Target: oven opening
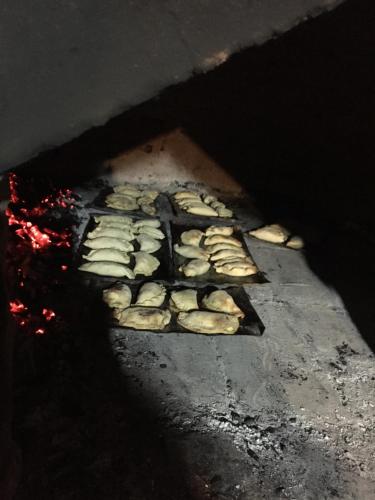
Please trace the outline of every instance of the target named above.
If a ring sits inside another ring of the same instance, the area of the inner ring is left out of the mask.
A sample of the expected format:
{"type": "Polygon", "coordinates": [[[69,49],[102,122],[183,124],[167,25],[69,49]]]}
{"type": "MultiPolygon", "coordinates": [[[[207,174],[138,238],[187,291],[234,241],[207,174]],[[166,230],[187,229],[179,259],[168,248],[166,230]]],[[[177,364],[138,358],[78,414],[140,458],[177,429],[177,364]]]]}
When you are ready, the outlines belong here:
{"type": "Polygon", "coordinates": [[[374,491],[374,343],[373,243],[374,218],[372,130],[374,66],[369,55],[373,34],[370,20],[375,10],[365,1],[361,10],[351,1],[262,45],[231,55],[221,52],[211,64],[218,67],[175,86],[63,144],[5,171],[1,180],[3,280],[4,325],[0,361],[3,370],[1,427],[0,490],[4,499],[145,499],[356,498],[371,499],[374,491]]]}

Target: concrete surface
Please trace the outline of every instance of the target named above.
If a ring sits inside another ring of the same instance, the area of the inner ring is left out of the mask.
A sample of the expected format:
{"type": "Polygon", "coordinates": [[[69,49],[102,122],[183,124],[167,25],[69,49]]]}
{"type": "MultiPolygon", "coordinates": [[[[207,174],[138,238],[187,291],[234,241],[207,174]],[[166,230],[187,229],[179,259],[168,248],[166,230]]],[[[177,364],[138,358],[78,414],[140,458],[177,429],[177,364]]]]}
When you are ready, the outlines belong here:
{"type": "Polygon", "coordinates": [[[263,43],[270,38],[286,31],[308,18],[335,7],[343,0],[234,0],[223,2],[197,0],[186,2],[176,0],[139,2],[110,0],[105,2],[82,0],[48,3],[38,0],[30,4],[24,1],[4,0],[1,5],[0,28],[0,138],[0,168],[5,169],[25,161],[40,152],[68,141],[94,126],[100,125],[131,107],[155,96],[166,87],[188,79],[195,72],[206,71],[226,61],[231,54],[243,48],[263,43]]]}
{"type": "Polygon", "coordinates": [[[374,467],[375,381],[374,356],[356,328],[336,291],[323,283],[311,270],[303,253],[248,239],[249,247],[259,267],[266,273],[272,283],[245,287],[266,328],[263,337],[212,337],[178,334],[127,333],[119,329],[107,329],[89,298],[89,290],[69,288],[69,294],[79,298],[79,323],[70,325],[70,332],[54,339],[46,337],[41,366],[48,351],[53,368],[46,372],[35,362],[36,370],[42,369],[41,375],[17,383],[15,432],[23,451],[23,477],[16,500],[45,499],[127,499],[132,500],[221,499],[251,500],[258,499],[372,499],[375,495],[374,467]],[[49,341],[54,350],[46,351],[49,341]]]}

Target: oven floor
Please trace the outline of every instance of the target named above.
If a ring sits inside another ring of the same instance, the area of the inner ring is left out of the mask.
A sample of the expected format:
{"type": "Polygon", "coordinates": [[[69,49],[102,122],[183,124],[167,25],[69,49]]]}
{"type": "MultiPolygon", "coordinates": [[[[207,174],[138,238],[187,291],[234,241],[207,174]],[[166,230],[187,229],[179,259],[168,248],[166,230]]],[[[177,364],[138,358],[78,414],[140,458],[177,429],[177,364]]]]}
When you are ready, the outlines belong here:
{"type": "Polygon", "coordinates": [[[23,477],[16,500],[135,499],[254,499],[293,498],[297,499],[348,498],[370,499],[375,497],[374,466],[375,423],[374,418],[374,359],[335,290],[325,285],[310,269],[302,253],[258,242],[252,242],[253,254],[260,267],[267,270],[271,284],[246,287],[267,329],[262,337],[208,337],[189,335],[125,334],[119,330],[92,333],[76,332],[72,354],[69,346],[62,346],[57,374],[48,381],[33,381],[18,388],[16,396],[16,438],[23,451],[23,477]]]}

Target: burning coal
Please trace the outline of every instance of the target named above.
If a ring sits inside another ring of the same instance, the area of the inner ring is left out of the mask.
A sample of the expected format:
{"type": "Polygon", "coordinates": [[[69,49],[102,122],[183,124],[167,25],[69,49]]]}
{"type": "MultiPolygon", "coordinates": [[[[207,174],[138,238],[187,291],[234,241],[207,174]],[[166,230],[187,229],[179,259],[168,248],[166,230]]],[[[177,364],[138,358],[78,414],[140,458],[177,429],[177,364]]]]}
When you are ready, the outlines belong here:
{"type": "Polygon", "coordinates": [[[57,290],[64,286],[64,282],[71,259],[73,212],[75,197],[72,191],[67,188],[57,188],[49,181],[41,182],[23,179],[12,172],[9,176],[10,203],[6,211],[9,226],[13,229],[14,239],[10,242],[11,247],[8,252],[9,283],[13,297],[9,304],[9,309],[17,324],[35,335],[44,335],[60,317],[58,310],[52,303],[57,290]]]}

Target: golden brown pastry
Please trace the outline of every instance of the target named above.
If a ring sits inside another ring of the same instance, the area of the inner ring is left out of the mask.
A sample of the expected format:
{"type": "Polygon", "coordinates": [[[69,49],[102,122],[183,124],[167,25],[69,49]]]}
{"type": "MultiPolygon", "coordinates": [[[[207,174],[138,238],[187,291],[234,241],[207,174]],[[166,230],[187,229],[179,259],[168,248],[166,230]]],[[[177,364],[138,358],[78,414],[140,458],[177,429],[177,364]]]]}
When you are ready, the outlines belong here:
{"type": "Polygon", "coordinates": [[[206,273],[210,269],[210,265],[207,261],[200,259],[193,259],[188,262],[179,268],[179,271],[183,273],[186,277],[192,277],[202,275],[206,273]]]}
{"type": "Polygon", "coordinates": [[[184,311],[188,311],[198,309],[197,296],[197,290],[191,289],[185,289],[178,291],[172,291],[170,299],[170,309],[177,312],[184,311]]]}
{"type": "Polygon", "coordinates": [[[105,203],[108,207],[126,211],[136,210],[139,206],[135,198],[130,196],[120,195],[116,193],[112,193],[105,198],[105,203]]]}
{"type": "Polygon", "coordinates": [[[245,315],[243,311],[239,308],[230,294],[224,290],[216,290],[209,294],[205,296],[202,300],[202,304],[208,309],[213,311],[222,312],[236,316],[243,319],[245,315]]]}
{"type": "Polygon", "coordinates": [[[211,236],[216,234],[226,236],[230,236],[234,233],[234,228],[230,226],[211,226],[207,228],[205,232],[206,236],[211,236]]]}
{"type": "Polygon", "coordinates": [[[118,194],[128,196],[135,198],[137,198],[141,196],[142,195],[142,191],[135,187],[129,184],[125,184],[123,185],[118,185],[113,187],[113,191],[118,194]]]}
{"type": "Polygon", "coordinates": [[[117,283],[107,289],[103,290],[103,299],[106,304],[111,308],[122,309],[129,307],[131,303],[132,298],[132,294],[130,288],[125,284],[121,283],[117,283]]]}
{"type": "Polygon", "coordinates": [[[286,245],[288,248],[297,249],[295,250],[301,249],[304,247],[304,243],[303,239],[299,236],[295,235],[297,236],[292,236],[286,244],[286,245]]]}
{"type": "Polygon", "coordinates": [[[213,262],[228,258],[235,257],[246,257],[247,255],[243,248],[233,247],[231,248],[233,249],[227,249],[221,250],[213,254],[211,254],[210,259],[213,262]]]}
{"type": "Polygon", "coordinates": [[[192,191],[181,191],[177,192],[173,195],[176,200],[181,200],[185,198],[196,198],[200,199],[200,194],[192,191]]]}
{"type": "Polygon", "coordinates": [[[164,239],[165,237],[164,233],[159,229],[158,228],[146,225],[142,225],[137,228],[138,234],[145,234],[155,239],[164,239]]]}
{"type": "Polygon", "coordinates": [[[218,234],[214,234],[214,235],[206,237],[204,241],[204,245],[213,245],[219,243],[226,243],[240,248],[242,247],[242,243],[237,239],[232,236],[226,236],[218,234]]]}
{"type": "Polygon", "coordinates": [[[103,276],[114,277],[126,277],[130,279],[134,279],[134,273],[126,266],[122,264],[111,262],[89,262],[81,265],[78,269],[84,271],[103,276]]]}
{"type": "Polygon", "coordinates": [[[140,250],[149,253],[154,253],[160,249],[161,245],[159,241],[146,234],[139,234],[137,238],[136,239],[138,242],[140,246],[140,250]]]}
{"type": "Polygon", "coordinates": [[[224,264],[215,266],[216,272],[220,274],[224,274],[229,276],[240,277],[248,276],[256,274],[258,272],[257,267],[253,264],[249,264],[245,262],[239,261],[234,261],[224,264]]]}
{"type": "Polygon", "coordinates": [[[290,234],[288,230],[282,226],[278,224],[271,224],[273,225],[268,225],[258,229],[250,231],[248,234],[258,239],[269,242],[281,244],[285,242],[288,238],[290,234]]]}
{"type": "Polygon", "coordinates": [[[170,311],[151,307],[146,307],[134,306],[120,311],[116,311],[115,316],[121,326],[139,330],[162,330],[170,323],[171,315],[170,311]]]}
{"type": "Polygon", "coordinates": [[[159,228],[161,225],[161,223],[159,219],[141,219],[135,222],[134,221],[133,227],[136,232],[142,227],[146,226],[155,228],[159,228]]]}
{"type": "Polygon", "coordinates": [[[140,274],[146,276],[150,276],[157,270],[160,265],[160,261],[155,257],[145,252],[139,251],[133,253],[136,261],[136,264],[134,268],[134,274],[136,275],[140,274]]]}
{"type": "Polygon", "coordinates": [[[151,307],[159,307],[163,304],[166,295],[166,291],[165,287],[161,284],[153,282],[148,282],[141,286],[137,298],[136,305],[140,306],[151,307]]]}
{"type": "Polygon", "coordinates": [[[183,244],[188,245],[196,246],[199,247],[201,241],[204,234],[203,232],[197,229],[192,229],[182,233],[180,237],[183,244]]]}
{"type": "Polygon", "coordinates": [[[127,226],[132,224],[132,219],[131,217],[116,215],[95,215],[94,218],[95,222],[98,223],[105,225],[108,223],[116,223],[121,224],[121,223],[127,226]]]}
{"type": "Polygon", "coordinates": [[[115,249],[126,252],[130,252],[134,250],[133,244],[128,241],[120,239],[107,237],[98,237],[94,239],[89,239],[84,242],[83,245],[89,248],[94,249],[99,249],[108,248],[115,249]]]}
{"type": "Polygon", "coordinates": [[[123,264],[127,264],[131,261],[128,253],[116,249],[105,248],[101,249],[92,250],[86,255],[82,255],[85,260],[92,261],[101,262],[99,261],[115,262],[123,264]]]}
{"type": "Polygon", "coordinates": [[[87,234],[88,239],[94,239],[98,237],[105,237],[116,238],[124,240],[131,241],[134,239],[134,233],[128,228],[115,228],[106,226],[102,227],[100,225],[92,231],[87,234]]]}
{"type": "Polygon", "coordinates": [[[191,312],[182,312],[178,314],[177,321],[183,328],[193,332],[209,334],[232,334],[236,333],[239,327],[239,321],[237,317],[228,314],[222,313],[202,311],[193,311],[191,312]]]}
{"type": "Polygon", "coordinates": [[[175,252],[184,257],[194,259],[199,259],[208,260],[209,258],[209,254],[203,249],[202,248],[190,245],[184,245],[180,246],[176,243],[173,247],[175,252]]]}
{"type": "Polygon", "coordinates": [[[196,204],[195,206],[190,205],[186,207],[186,212],[194,215],[198,215],[216,217],[218,216],[218,214],[214,209],[209,206],[204,204],[200,205],[196,204]]]}

